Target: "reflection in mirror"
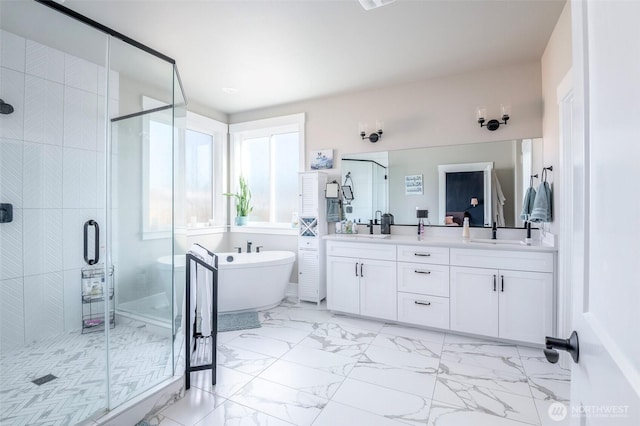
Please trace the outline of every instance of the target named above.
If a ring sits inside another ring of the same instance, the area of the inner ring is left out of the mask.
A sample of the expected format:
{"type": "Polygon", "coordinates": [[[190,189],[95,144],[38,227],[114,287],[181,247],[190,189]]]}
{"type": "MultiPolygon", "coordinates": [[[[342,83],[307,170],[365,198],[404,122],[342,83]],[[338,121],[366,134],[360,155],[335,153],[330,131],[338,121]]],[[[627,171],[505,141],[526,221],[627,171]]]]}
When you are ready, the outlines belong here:
{"type": "MultiPolygon", "coordinates": [[[[490,211],[484,214],[485,202],[491,210],[496,210],[491,196],[469,195],[464,196],[463,205],[451,208],[455,215],[447,215],[447,207],[440,208],[440,182],[438,165],[458,165],[470,163],[491,163],[504,197],[504,204],[500,204],[503,210],[503,219],[499,225],[506,227],[523,227],[524,223],[520,218],[524,194],[531,181],[530,176],[542,170],[542,138],[489,142],[460,145],[411,149],[343,156],[342,171],[343,184],[352,185],[354,199],[351,203],[352,213],[348,213],[349,205],[344,207],[348,219],[365,221],[376,218],[376,210],[393,213],[396,224],[417,225],[416,208],[428,209],[430,222],[435,225],[457,226],[455,217],[465,210],[483,209],[483,217],[474,226],[491,226],[494,212],[490,211]],[[373,186],[373,172],[361,165],[374,162],[385,164],[387,179],[377,186],[373,186]],[[422,175],[423,191],[408,195],[405,190],[405,176],[422,175]],[[359,187],[352,182],[362,182],[362,195],[359,201],[359,187]],[[450,223],[446,224],[446,216],[452,216],[450,223]],[[377,188],[378,194],[373,194],[373,188],[377,188]],[[380,158],[386,159],[387,163],[381,163],[380,158]],[[367,192],[370,187],[372,193],[367,192]]],[[[539,181],[533,180],[533,184],[536,188],[539,181]]],[[[485,194],[491,194],[490,188],[485,194]]]]}
{"type": "Polygon", "coordinates": [[[383,213],[388,213],[388,152],[375,153],[346,155],[342,159],[342,183],[344,194],[344,210],[346,219],[358,222],[366,222],[371,219],[380,219],[383,213]]]}

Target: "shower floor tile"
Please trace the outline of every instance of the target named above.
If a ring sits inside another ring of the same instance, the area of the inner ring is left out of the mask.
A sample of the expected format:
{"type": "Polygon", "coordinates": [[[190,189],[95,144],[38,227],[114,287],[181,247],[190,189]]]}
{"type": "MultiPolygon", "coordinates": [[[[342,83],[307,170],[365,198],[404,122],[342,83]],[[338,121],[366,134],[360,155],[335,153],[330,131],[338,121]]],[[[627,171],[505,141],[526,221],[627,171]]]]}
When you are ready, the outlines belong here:
{"type": "MultiPolygon", "coordinates": [[[[32,425],[37,424],[58,425],[76,424],[105,409],[106,405],[106,356],[104,332],[85,334],[75,332],[57,336],[46,340],[2,352],[0,358],[0,425],[32,425]],[[50,374],[55,375],[56,379],[38,386],[31,381],[50,374]]],[[[170,330],[163,336],[149,331],[140,323],[127,321],[110,330],[111,392],[111,404],[115,406],[142,392],[151,385],[171,376],[171,345],[170,330]]]]}

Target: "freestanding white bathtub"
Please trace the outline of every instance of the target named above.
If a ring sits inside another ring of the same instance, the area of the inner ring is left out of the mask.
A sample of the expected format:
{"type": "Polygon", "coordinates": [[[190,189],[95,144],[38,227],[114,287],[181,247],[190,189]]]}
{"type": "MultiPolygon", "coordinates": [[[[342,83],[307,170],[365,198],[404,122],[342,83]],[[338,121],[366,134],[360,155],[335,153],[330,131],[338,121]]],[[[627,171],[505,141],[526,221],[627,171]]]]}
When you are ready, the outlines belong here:
{"type": "MultiPolygon", "coordinates": [[[[218,312],[224,312],[266,309],[278,305],[285,296],[286,289],[296,257],[296,253],[285,251],[263,251],[259,253],[216,253],[218,257],[218,312]]],[[[185,255],[176,255],[175,263],[176,274],[184,274],[185,260],[185,255]]],[[[171,256],[167,256],[163,261],[170,261],[171,256]]],[[[180,294],[185,289],[177,289],[180,294]]],[[[181,296],[178,301],[182,300],[181,296]]]]}

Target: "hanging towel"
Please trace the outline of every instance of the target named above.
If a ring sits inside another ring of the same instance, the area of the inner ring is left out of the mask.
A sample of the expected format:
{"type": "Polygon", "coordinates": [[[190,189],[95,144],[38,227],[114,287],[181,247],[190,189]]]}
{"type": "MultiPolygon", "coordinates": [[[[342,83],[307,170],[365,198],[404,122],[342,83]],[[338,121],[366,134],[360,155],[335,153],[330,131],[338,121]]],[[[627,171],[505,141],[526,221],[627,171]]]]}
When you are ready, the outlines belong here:
{"type": "Polygon", "coordinates": [[[534,203],[536,196],[536,191],[531,185],[527,190],[525,194],[523,203],[522,210],[520,217],[523,221],[529,221],[534,207],[534,203]]]}
{"type": "Polygon", "coordinates": [[[494,170],[492,168],[492,185],[491,190],[492,194],[492,215],[496,218],[497,226],[504,227],[505,225],[504,210],[504,206],[506,199],[502,190],[500,183],[494,170]]]}
{"type": "Polygon", "coordinates": [[[327,222],[340,222],[342,219],[342,211],[341,204],[339,199],[326,199],[327,213],[327,222]]]}
{"type": "MultiPolygon", "coordinates": [[[[200,333],[205,337],[211,336],[212,320],[211,316],[212,310],[212,274],[204,267],[192,261],[190,265],[191,289],[191,303],[192,311],[190,316],[192,325],[194,322],[194,314],[193,309],[195,308],[200,315],[201,320],[200,333]]],[[[209,255],[206,249],[194,243],[189,252],[209,265],[213,266],[213,257],[209,255]]]]}
{"type": "Polygon", "coordinates": [[[550,186],[545,180],[539,186],[536,195],[529,221],[533,222],[552,222],[552,194],[550,186]]]}

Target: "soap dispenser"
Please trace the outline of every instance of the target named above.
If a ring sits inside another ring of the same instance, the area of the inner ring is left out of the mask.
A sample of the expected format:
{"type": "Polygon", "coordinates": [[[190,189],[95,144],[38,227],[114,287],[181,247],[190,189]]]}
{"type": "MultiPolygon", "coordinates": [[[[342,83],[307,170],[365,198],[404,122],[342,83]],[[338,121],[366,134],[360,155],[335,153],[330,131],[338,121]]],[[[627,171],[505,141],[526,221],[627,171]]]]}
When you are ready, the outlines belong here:
{"type": "Polygon", "coordinates": [[[462,234],[463,241],[468,242],[470,239],[469,217],[464,217],[463,223],[463,227],[462,234]]]}

